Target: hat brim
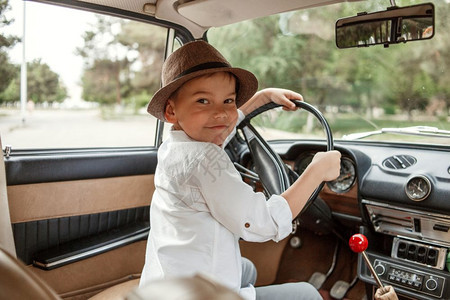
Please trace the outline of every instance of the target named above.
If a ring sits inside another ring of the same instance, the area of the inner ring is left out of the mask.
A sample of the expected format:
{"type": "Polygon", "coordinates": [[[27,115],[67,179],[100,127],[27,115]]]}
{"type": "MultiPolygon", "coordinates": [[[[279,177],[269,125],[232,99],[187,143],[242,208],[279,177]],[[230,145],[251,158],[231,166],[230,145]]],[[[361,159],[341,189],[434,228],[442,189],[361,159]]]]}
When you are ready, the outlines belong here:
{"type": "Polygon", "coordinates": [[[172,94],[186,82],[199,76],[217,72],[228,72],[233,74],[239,82],[239,87],[236,98],[236,105],[239,107],[249,100],[256,92],[258,87],[258,82],[255,76],[250,72],[244,69],[229,67],[221,67],[219,68],[203,69],[183,76],[169,83],[155,93],[148,105],[147,110],[150,114],[163,121],[166,121],[164,114],[167,101],[172,94]]]}

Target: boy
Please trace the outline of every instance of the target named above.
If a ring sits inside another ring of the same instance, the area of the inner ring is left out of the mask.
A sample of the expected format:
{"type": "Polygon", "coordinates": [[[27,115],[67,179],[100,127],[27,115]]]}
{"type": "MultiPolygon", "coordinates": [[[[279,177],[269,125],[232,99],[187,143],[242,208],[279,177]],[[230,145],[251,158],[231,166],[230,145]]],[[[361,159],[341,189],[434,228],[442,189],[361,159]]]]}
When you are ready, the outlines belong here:
{"type": "Polygon", "coordinates": [[[171,132],[158,151],[158,162],[155,174],[155,192],[152,199],[150,216],[151,226],[147,247],[146,260],[141,279],[141,286],[150,280],[178,276],[191,276],[199,273],[208,275],[222,284],[237,292],[246,299],[322,299],[317,291],[308,283],[295,283],[273,286],[253,288],[254,276],[249,269],[249,262],[241,258],[238,239],[261,242],[269,240],[279,241],[289,235],[292,229],[292,218],[298,214],[313,191],[321,182],[335,179],[340,173],[340,153],[336,151],[317,154],[310,165],[296,182],[281,195],[274,195],[267,200],[262,193],[255,193],[250,186],[244,183],[223,148],[234,131],[237,123],[253,110],[271,101],[281,104],[288,110],[294,110],[295,106],[289,99],[302,99],[301,95],[284,89],[267,89],[256,93],[257,81],[253,74],[243,69],[233,68],[219,52],[204,41],[189,42],[170,55],[164,64],[162,75],[163,86],[154,96],[148,106],[149,113],[162,120],[173,124],[171,132]]]}

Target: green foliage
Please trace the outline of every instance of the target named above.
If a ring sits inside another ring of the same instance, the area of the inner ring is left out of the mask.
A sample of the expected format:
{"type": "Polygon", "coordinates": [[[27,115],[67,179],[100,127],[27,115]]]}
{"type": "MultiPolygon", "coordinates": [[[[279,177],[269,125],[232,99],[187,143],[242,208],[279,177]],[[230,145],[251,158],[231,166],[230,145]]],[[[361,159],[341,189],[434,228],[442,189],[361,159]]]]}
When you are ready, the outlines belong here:
{"type": "Polygon", "coordinates": [[[120,84],[120,73],[121,71],[120,62],[105,59],[103,60],[95,60],[92,67],[85,69],[82,79],[83,89],[83,99],[87,101],[98,102],[104,104],[121,103],[120,84]]]}
{"type": "Polygon", "coordinates": [[[7,88],[2,92],[0,94],[0,103],[11,102],[15,102],[20,100],[20,84],[17,79],[12,79],[7,88]]]}
{"type": "Polygon", "coordinates": [[[1,94],[9,85],[13,79],[15,75],[16,69],[15,71],[14,65],[9,62],[9,59],[6,53],[0,50],[0,75],[1,73],[0,80],[0,101],[2,100],[1,98],[1,94]]]}
{"type": "MultiPolygon", "coordinates": [[[[67,97],[67,89],[60,80],[59,75],[51,70],[47,64],[42,63],[40,59],[37,59],[27,64],[27,91],[28,99],[36,103],[41,103],[45,102],[49,103],[60,102],[64,101],[67,97]]],[[[3,102],[14,102],[20,100],[20,83],[21,79],[20,74],[20,66],[13,66],[13,78],[6,89],[0,94],[0,100],[3,102]]]]}
{"type": "Polygon", "coordinates": [[[91,30],[86,31],[83,36],[84,46],[77,49],[77,53],[83,57],[85,62],[84,72],[82,76],[83,92],[83,100],[97,102],[104,105],[116,104],[121,105],[130,103],[134,106],[138,103],[142,104],[142,101],[129,101],[129,99],[140,99],[140,95],[146,94],[159,88],[160,80],[160,71],[163,59],[166,33],[164,29],[142,23],[121,20],[98,16],[96,24],[93,25],[91,30]]]}
{"type": "MultiPolygon", "coordinates": [[[[0,88],[0,103],[5,101],[7,96],[3,94],[6,88],[7,89],[13,79],[15,75],[15,70],[13,65],[9,61],[8,55],[6,51],[10,48],[14,46],[19,40],[19,38],[14,36],[6,36],[0,33],[0,88]]],[[[8,0],[0,0],[0,29],[9,25],[14,21],[6,18],[5,14],[10,8],[8,0]]]]}
{"type": "MultiPolygon", "coordinates": [[[[43,64],[39,59],[27,64],[27,86],[28,98],[32,100],[36,103],[45,102],[62,102],[67,96],[67,91],[59,79],[59,75],[53,72],[47,64],[43,64]]],[[[14,102],[20,100],[20,68],[10,63],[8,56],[4,49],[12,48],[20,39],[14,36],[5,36],[0,33],[0,103],[7,102],[14,102]]],[[[7,0],[0,0],[0,28],[11,24],[13,20],[7,20],[4,14],[10,8],[7,0]]]]}
{"type": "MultiPolygon", "coordinates": [[[[412,117],[414,111],[425,111],[432,99],[444,100],[448,111],[450,104],[450,41],[447,34],[450,30],[450,24],[446,18],[450,13],[450,6],[447,1],[435,1],[436,13],[436,34],[432,40],[395,45],[385,48],[378,46],[337,50],[334,44],[334,24],[337,19],[365,11],[385,10],[389,3],[382,3],[378,1],[365,1],[361,3],[352,2],[309,10],[292,12],[210,30],[208,34],[209,41],[219,49],[230,61],[232,65],[248,69],[257,75],[261,88],[277,86],[292,89],[300,92],[305,100],[323,109],[326,106],[350,107],[357,112],[372,112],[376,108],[383,108],[386,114],[393,114],[398,110],[412,117]]],[[[284,120],[276,120],[277,128],[285,128],[289,122],[284,120]]],[[[412,5],[421,2],[415,0],[405,1],[400,6],[412,5]]],[[[279,119],[289,118],[289,115],[280,115],[279,119]]]]}
{"type": "Polygon", "coordinates": [[[134,114],[138,113],[139,109],[140,109],[147,106],[152,96],[145,91],[143,91],[139,94],[134,94],[129,97],[125,99],[125,104],[133,109],[134,114]]]}
{"type": "Polygon", "coordinates": [[[28,98],[32,100],[36,103],[49,102],[49,103],[58,102],[62,102],[67,96],[67,91],[64,85],[59,81],[59,75],[52,71],[48,65],[44,63],[42,63],[40,59],[38,59],[28,64],[27,69],[27,86],[28,98]]]}

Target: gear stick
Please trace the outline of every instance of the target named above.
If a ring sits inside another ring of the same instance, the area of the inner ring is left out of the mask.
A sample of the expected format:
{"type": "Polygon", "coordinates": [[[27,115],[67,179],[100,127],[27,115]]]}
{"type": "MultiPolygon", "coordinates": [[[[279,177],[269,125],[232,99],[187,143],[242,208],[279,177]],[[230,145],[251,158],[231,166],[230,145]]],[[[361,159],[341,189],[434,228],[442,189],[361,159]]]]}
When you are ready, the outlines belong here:
{"type": "Polygon", "coordinates": [[[349,245],[352,251],[356,252],[357,253],[361,253],[371,273],[375,279],[379,288],[383,288],[384,287],[382,283],[374,269],[365,252],[368,246],[368,241],[366,237],[362,234],[356,234],[352,235],[349,241],[349,245]]]}

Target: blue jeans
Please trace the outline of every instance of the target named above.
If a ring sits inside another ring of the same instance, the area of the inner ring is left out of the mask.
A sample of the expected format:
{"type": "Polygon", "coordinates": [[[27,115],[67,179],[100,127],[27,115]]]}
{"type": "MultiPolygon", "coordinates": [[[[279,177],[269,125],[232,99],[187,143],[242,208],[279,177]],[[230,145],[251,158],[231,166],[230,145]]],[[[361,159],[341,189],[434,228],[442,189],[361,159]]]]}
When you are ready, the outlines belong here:
{"type": "MultiPolygon", "coordinates": [[[[268,286],[256,287],[256,299],[259,300],[314,300],[316,299],[321,300],[322,298],[316,289],[308,283],[304,282],[296,282],[294,283],[288,283],[268,286]]],[[[253,263],[249,260],[243,257],[242,260],[242,270],[241,287],[245,287],[250,284],[254,285],[257,277],[257,272],[253,263]]]]}

